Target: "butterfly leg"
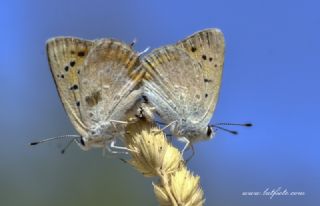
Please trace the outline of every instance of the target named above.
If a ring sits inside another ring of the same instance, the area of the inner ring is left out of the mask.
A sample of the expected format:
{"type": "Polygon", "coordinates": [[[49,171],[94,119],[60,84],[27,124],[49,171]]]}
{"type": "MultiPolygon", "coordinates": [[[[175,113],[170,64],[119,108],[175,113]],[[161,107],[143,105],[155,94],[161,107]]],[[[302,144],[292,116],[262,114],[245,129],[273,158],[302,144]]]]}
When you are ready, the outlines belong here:
{"type": "Polygon", "coordinates": [[[177,120],[173,121],[164,127],[162,129],[161,127],[161,131],[163,131],[172,125],[178,122],[176,121],[177,120]]]}
{"type": "Polygon", "coordinates": [[[138,53],[138,56],[140,56],[147,52],[150,48],[151,47],[148,47],[142,51],[138,53]]]}
{"type": "Polygon", "coordinates": [[[114,120],[110,120],[111,123],[115,129],[117,129],[116,124],[128,124],[128,122],[124,121],[114,120]]]}
{"type": "Polygon", "coordinates": [[[126,147],[114,145],[116,144],[116,139],[115,139],[111,141],[109,146],[107,146],[107,148],[111,153],[115,154],[119,153],[124,154],[128,154],[128,151],[132,152],[136,152],[135,151],[130,149],[126,147]],[[120,150],[121,151],[116,151],[116,150],[120,150]]]}
{"type": "Polygon", "coordinates": [[[181,137],[183,138],[178,138],[183,142],[185,142],[185,145],[181,152],[182,154],[182,156],[187,148],[188,150],[188,148],[190,145],[190,140],[189,140],[185,137],[181,137]]]}
{"type": "MultiPolygon", "coordinates": [[[[128,154],[128,152],[124,151],[118,151],[113,149],[119,149],[120,145],[119,147],[117,146],[113,146],[110,144],[111,145],[107,145],[106,148],[110,153],[115,154],[128,154]]],[[[104,153],[104,150],[103,151],[104,153]]]]}
{"type": "Polygon", "coordinates": [[[195,152],[194,148],[192,144],[190,144],[190,147],[192,151],[192,154],[184,161],[187,163],[194,157],[195,153],[195,152]]]}

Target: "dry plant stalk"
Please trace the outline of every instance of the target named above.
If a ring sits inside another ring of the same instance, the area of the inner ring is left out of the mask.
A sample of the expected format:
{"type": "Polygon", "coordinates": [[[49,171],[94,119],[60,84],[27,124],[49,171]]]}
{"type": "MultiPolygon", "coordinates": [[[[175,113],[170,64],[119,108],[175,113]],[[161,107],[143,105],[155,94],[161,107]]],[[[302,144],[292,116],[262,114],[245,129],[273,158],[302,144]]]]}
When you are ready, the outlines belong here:
{"type": "Polygon", "coordinates": [[[163,132],[152,123],[141,120],[140,119],[137,123],[131,124],[127,127],[126,146],[131,150],[136,152],[131,152],[132,159],[130,160],[130,164],[147,177],[159,177],[159,181],[157,184],[153,184],[155,194],[161,206],[200,206],[204,204],[204,194],[200,186],[200,176],[194,176],[186,167],[180,151],[169,143],[163,132]]]}

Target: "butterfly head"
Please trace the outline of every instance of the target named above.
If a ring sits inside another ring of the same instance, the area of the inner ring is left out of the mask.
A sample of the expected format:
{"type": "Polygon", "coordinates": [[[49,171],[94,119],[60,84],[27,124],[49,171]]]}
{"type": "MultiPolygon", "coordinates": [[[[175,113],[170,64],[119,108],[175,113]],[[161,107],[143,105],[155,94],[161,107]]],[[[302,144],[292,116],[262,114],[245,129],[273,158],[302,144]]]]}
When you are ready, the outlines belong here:
{"type": "Polygon", "coordinates": [[[192,139],[196,140],[194,141],[201,140],[208,140],[212,139],[215,135],[215,131],[212,127],[208,125],[209,126],[204,127],[201,129],[197,128],[193,133],[194,134],[192,139]]]}
{"type": "Polygon", "coordinates": [[[90,149],[91,148],[87,146],[86,142],[84,137],[80,137],[80,138],[75,140],[75,141],[82,150],[86,151],[90,149]]]}
{"type": "Polygon", "coordinates": [[[105,148],[109,142],[113,139],[113,135],[108,133],[102,133],[101,130],[96,130],[98,129],[90,131],[87,135],[86,135],[82,137],[76,141],[80,148],[86,151],[92,148],[105,148]]]}
{"type": "Polygon", "coordinates": [[[204,129],[206,130],[206,134],[204,135],[205,139],[212,139],[215,135],[215,130],[209,125],[204,129]]]}
{"type": "Polygon", "coordinates": [[[200,140],[208,140],[212,139],[215,135],[215,130],[210,126],[209,125],[202,128],[199,128],[199,126],[195,124],[185,124],[184,126],[182,125],[179,127],[174,128],[176,131],[176,136],[183,136],[193,142],[200,140]]]}

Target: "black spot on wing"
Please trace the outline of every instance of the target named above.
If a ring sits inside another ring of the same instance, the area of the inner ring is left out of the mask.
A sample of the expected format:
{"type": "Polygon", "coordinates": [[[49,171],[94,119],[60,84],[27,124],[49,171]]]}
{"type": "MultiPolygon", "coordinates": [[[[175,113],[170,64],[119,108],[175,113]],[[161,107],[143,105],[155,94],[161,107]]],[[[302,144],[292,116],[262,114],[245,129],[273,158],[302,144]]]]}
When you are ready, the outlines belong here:
{"type": "Polygon", "coordinates": [[[193,52],[195,52],[197,49],[194,47],[192,47],[191,50],[193,52]]]}
{"type": "Polygon", "coordinates": [[[85,52],[84,51],[80,51],[79,53],[78,51],[78,56],[81,57],[85,56],[85,52]]]}
{"type": "Polygon", "coordinates": [[[74,66],[76,62],[75,61],[71,61],[70,64],[71,67],[75,67],[74,66]]]}
{"type": "Polygon", "coordinates": [[[69,66],[65,66],[64,70],[67,72],[69,71],[69,66]]]}
{"type": "Polygon", "coordinates": [[[202,55],[202,59],[205,60],[207,59],[206,55],[202,55]]]}
{"type": "Polygon", "coordinates": [[[78,85],[76,84],[75,84],[69,88],[71,89],[69,90],[77,90],[78,89],[78,85]]]}

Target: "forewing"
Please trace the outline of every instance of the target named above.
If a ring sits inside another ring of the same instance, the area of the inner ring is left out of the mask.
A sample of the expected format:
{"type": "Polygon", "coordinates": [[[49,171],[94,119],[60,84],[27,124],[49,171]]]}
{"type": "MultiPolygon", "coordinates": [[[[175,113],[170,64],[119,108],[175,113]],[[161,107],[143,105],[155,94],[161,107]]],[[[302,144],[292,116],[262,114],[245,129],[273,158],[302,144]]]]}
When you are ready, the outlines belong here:
{"type": "Polygon", "coordinates": [[[197,118],[196,121],[200,121],[209,122],[214,111],[217,102],[220,89],[224,59],[224,51],[225,47],[223,34],[220,30],[216,29],[207,29],[198,32],[177,43],[176,46],[186,51],[192,58],[196,62],[200,65],[201,69],[201,74],[203,75],[203,79],[196,84],[200,85],[204,85],[205,90],[201,90],[203,99],[200,106],[205,108],[204,113],[197,118]]]}
{"type": "Polygon", "coordinates": [[[204,84],[199,84],[199,82],[203,83],[200,65],[193,60],[185,51],[175,46],[165,46],[152,52],[143,59],[142,65],[147,72],[144,81],[144,89],[145,94],[156,109],[160,116],[167,123],[180,119],[184,119],[193,116],[197,116],[201,113],[203,108],[199,107],[203,97],[201,96],[204,89],[204,84]]]}
{"type": "Polygon", "coordinates": [[[76,38],[66,37],[59,37],[48,40],[47,45],[47,51],[48,59],[53,77],[55,81],[59,95],[66,111],[71,121],[78,132],[82,135],[86,134],[87,126],[83,123],[83,119],[80,112],[79,105],[80,101],[79,84],[79,73],[81,72],[84,61],[88,53],[93,46],[93,42],[76,38]]]}
{"type": "Polygon", "coordinates": [[[80,74],[81,106],[79,107],[87,125],[92,125],[110,120],[123,120],[125,112],[134,102],[138,96],[132,97],[130,95],[140,82],[145,72],[138,66],[139,62],[138,54],[133,51],[130,46],[120,41],[108,39],[96,41],[96,46],[90,52],[85,61],[83,69],[80,74]]]}

